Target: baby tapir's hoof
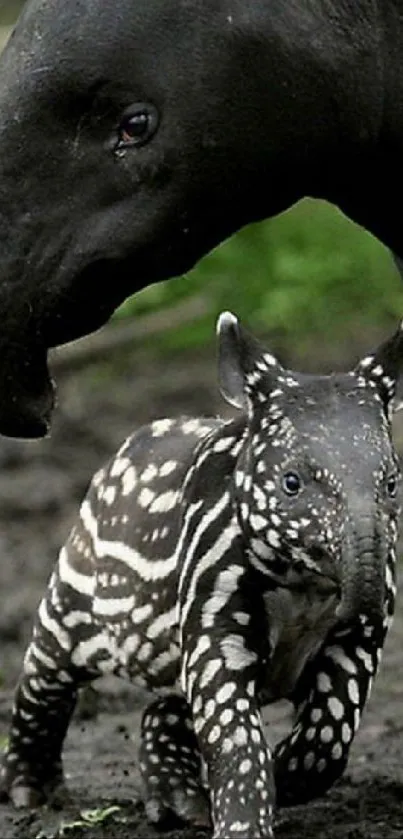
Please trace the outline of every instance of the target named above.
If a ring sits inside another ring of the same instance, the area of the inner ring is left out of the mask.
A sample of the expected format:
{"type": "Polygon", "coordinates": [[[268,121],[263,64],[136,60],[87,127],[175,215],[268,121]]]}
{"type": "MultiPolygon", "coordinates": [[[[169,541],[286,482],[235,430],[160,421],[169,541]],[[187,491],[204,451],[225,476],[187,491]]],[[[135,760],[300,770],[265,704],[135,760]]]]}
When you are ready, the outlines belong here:
{"type": "Polygon", "coordinates": [[[142,721],[140,755],[140,766],[143,785],[146,815],[150,822],[161,825],[170,823],[174,819],[201,827],[211,827],[210,807],[207,795],[201,783],[201,761],[196,739],[186,703],[181,697],[171,696],[153,703],[147,708],[142,721]]]}
{"type": "Polygon", "coordinates": [[[165,774],[160,776],[153,786],[145,781],[144,786],[145,790],[144,795],[145,810],[148,821],[161,827],[170,825],[177,820],[181,823],[185,822],[201,828],[211,828],[211,820],[207,798],[203,790],[187,785],[186,780],[165,774]]]}
{"type": "Polygon", "coordinates": [[[16,808],[36,809],[46,803],[55,809],[59,809],[70,800],[61,770],[57,767],[51,768],[45,773],[41,767],[32,768],[29,764],[15,760],[10,760],[6,754],[0,769],[0,802],[11,801],[16,808]]]}

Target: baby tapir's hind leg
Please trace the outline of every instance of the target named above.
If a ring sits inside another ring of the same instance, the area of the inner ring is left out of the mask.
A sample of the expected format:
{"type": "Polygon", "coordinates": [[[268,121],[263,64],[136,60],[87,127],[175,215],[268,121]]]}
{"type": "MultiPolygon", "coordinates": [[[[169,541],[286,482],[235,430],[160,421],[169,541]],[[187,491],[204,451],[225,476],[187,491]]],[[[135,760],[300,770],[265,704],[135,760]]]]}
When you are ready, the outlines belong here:
{"type": "Polygon", "coordinates": [[[67,730],[75,705],[79,686],[99,674],[78,665],[71,658],[90,632],[94,632],[90,619],[91,594],[76,589],[60,577],[66,560],[66,549],[62,550],[59,566],[51,577],[47,592],[40,605],[32,639],[25,656],[23,668],[15,698],[7,748],[2,760],[0,775],[0,797],[9,798],[19,807],[34,807],[48,800],[53,803],[58,803],[64,792],[61,752],[67,730]]]}
{"type": "Polygon", "coordinates": [[[201,777],[201,759],[188,705],[184,698],[173,695],[153,702],[145,711],[142,722],[141,731],[140,765],[144,791],[145,808],[149,822],[162,823],[170,819],[173,815],[186,822],[201,826],[211,826],[210,809],[207,795],[202,786],[201,777]]]}
{"type": "Polygon", "coordinates": [[[0,778],[0,798],[9,797],[15,806],[33,808],[45,802],[59,803],[65,795],[61,755],[62,746],[69,722],[75,705],[77,692],[73,680],[63,683],[59,679],[58,674],[43,670],[41,674],[29,676],[27,671],[21,680],[15,701],[12,718],[12,725],[6,754],[4,755],[0,778]]]}

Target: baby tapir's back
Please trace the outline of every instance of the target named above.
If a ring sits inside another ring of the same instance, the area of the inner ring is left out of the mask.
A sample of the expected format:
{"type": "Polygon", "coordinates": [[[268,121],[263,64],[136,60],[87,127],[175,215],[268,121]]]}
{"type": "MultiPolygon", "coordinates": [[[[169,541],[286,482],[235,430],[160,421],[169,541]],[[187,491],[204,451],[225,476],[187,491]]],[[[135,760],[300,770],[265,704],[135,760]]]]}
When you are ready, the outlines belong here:
{"type": "Polygon", "coordinates": [[[127,440],[114,458],[95,475],[80,510],[79,519],[60,554],[58,569],[55,573],[55,595],[66,603],[66,596],[70,600],[65,619],[74,638],[72,660],[76,666],[102,673],[113,672],[152,687],[171,684],[175,680],[179,656],[176,625],[176,601],[177,591],[176,548],[180,527],[179,503],[182,484],[192,462],[195,450],[205,436],[221,424],[220,420],[184,418],[177,420],[159,420],[140,429],[127,440]]]}

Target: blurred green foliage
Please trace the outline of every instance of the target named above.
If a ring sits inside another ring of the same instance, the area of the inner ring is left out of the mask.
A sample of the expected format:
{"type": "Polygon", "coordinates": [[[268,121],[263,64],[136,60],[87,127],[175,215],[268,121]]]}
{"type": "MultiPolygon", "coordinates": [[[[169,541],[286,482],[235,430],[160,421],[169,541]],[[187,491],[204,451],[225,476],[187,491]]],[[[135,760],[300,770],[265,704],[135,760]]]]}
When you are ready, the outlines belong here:
{"type": "Polygon", "coordinates": [[[12,25],[20,12],[25,0],[0,0],[0,26],[8,26],[12,25]]]}
{"type": "Polygon", "coordinates": [[[126,301],[115,315],[120,318],[139,314],[172,304],[193,294],[201,294],[208,304],[209,313],[190,325],[186,325],[168,336],[171,348],[197,345],[211,340],[211,320],[221,309],[230,309],[259,331],[275,333],[282,344],[291,335],[294,345],[326,343],[353,335],[355,330],[377,333],[392,327],[403,314],[403,284],[390,254],[374,237],[348,220],[342,213],[325,202],[305,200],[277,218],[247,227],[209,254],[186,276],[150,287],[126,301]]]}
{"type": "Polygon", "coordinates": [[[0,0],[0,49],[2,48],[9,34],[10,28],[17,17],[23,5],[23,0],[0,0]]]}

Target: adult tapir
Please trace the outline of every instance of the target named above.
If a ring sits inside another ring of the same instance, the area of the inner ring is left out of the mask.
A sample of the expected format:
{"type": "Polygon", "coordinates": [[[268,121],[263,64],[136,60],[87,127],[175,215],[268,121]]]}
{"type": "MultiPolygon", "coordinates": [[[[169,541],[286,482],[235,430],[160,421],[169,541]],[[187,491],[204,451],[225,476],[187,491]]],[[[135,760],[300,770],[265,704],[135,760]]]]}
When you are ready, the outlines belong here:
{"type": "Polygon", "coordinates": [[[145,285],[188,271],[203,254],[246,223],[276,214],[307,194],[328,199],[403,257],[402,223],[400,217],[403,174],[403,0],[96,0],[29,0],[0,62],[0,432],[17,436],[40,436],[47,430],[54,397],[46,366],[46,348],[77,338],[102,325],[124,298],[145,285]]]}

